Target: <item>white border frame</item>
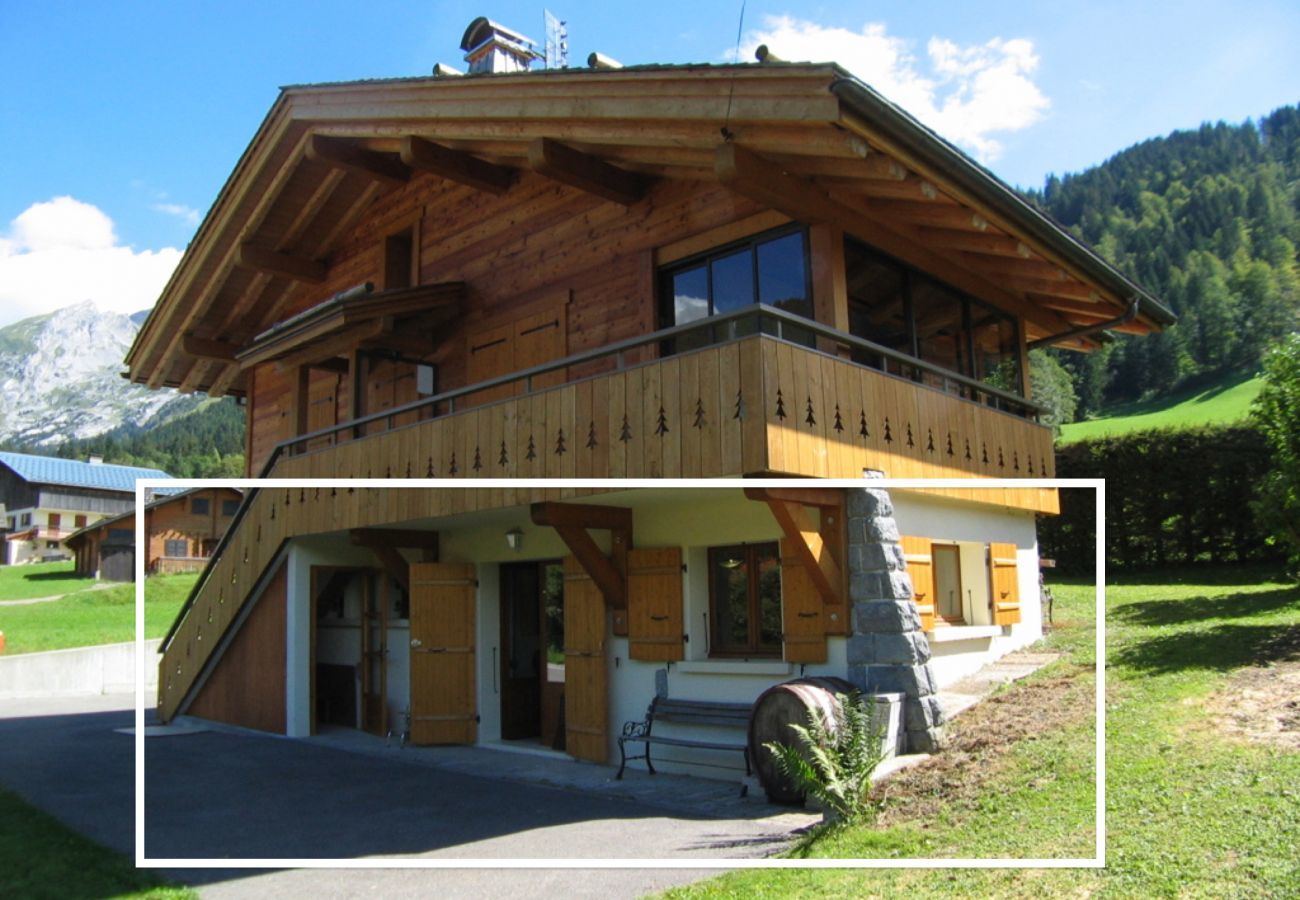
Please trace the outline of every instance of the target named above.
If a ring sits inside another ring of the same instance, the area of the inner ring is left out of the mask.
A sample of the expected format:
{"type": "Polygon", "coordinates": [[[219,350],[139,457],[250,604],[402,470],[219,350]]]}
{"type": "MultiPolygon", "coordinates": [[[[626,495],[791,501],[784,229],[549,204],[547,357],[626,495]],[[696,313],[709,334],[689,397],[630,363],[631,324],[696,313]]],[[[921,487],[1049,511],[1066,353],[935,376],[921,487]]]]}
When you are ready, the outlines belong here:
{"type": "Polygon", "coordinates": [[[136,667],[135,738],[135,865],[142,868],[280,869],[284,868],[433,869],[580,869],[645,868],[723,870],[749,868],[943,869],[1106,868],[1105,591],[1105,479],[1054,478],[1050,479],[743,479],[554,479],[144,479],[136,481],[136,667]],[[602,858],[540,859],[367,857],[349,858],[151,858],[144,855],[144,778],[145,718],[144,695],[146,660],[144,631],[144,498],[146,489],[222,487],[265,489],[325,486],[441,489],[557,487],[632,488],[687,488],[806,487],[906,489],[929,488],[1089,488],[1095,491],[1096,539],[1096,632],[1095,636],[1096,670],[1096,840],[1093,858],[988,858],[724,859],[602,858]]]}

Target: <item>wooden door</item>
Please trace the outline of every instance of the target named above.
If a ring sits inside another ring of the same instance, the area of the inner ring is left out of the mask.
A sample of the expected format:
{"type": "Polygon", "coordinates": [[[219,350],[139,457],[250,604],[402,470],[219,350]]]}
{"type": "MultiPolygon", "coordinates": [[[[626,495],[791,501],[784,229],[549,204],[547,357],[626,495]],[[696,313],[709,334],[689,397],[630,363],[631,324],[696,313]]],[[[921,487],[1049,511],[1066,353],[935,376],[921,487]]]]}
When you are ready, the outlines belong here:
{"type": "Polygon", "coordinates": [[[602,593],[573,556],[564,558],[565,709],[566,751],[577,758],[603,763],[608,759],[608,681],[605,647],[607,617],[602,593]]]}
{"type": "Polygon", "coordinates": [[[501,735],[503,739],[511,740],[538,737],[541,733],[542,617],[540,606],[539,568],[535,562],[505,565],[501,566],[500,621],[501,735]]]}
{"type": "Polygon", "coordinates": [[[828,660],[827,650],[825,612],[823,601],[793,543],[788,539],[783,539],[780,544],[782,627],[783,655],[785,661],[793,663],[822,663],[828,660]]]}
{"type": "Polygon", "coordinates": [[[473,564],[453,563],[412,563],[410,567],[410,678],[411,740],[413,744],[473,744],[477,739],[477,714],[475,680],[475,613],[477,581],[473,564]]]}
{"type": "MultiPolygon", "coordinates": [[[[338,401],[339,389],[342,377],[339,373],[321,370],[314,370],[309,374],[307,397],[306,431],[310,433],[331,427],[338,423],[338,401]]],[[[307,450],[330,446],[330,438],[324,437],[308,443],[307,450]]]]}

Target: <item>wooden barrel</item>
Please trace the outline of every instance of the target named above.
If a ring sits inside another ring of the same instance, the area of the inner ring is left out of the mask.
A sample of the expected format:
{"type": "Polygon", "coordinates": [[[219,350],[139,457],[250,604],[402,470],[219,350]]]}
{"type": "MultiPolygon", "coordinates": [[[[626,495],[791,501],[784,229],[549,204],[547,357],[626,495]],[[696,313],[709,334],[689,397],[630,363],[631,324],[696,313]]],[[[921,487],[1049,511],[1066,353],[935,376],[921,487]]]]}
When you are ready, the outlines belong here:
{"type": "Polygon", "coordinates": [[[804,792],[783,775],[778,768],[775,757],[765,744],[778,743],[802,748],[803,744],[791,726],[795,724],[808,727],[812,714],[824,716],[826,721],[832,722],[836,703],[835,694],[850,694],[855,688],[843,679],[828,676],[801,678],[774,686],[763,693],[755,702],[749,726],[748,741],[751,761],[770,802],[785,804],[802,805],[805,799],[804,792]]]}

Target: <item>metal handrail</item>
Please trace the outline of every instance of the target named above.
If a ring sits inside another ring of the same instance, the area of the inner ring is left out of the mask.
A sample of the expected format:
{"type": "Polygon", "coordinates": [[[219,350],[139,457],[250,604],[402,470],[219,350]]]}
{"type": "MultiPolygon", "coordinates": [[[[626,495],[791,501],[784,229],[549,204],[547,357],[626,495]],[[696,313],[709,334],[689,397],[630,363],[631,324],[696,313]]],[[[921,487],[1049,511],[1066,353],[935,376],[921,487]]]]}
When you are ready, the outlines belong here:
{"type": "MultiPolygon", "coordinates": [[[[738,332],[738,324],[753,319],[757,324],[754,334],[762,333],[763,323],[774,322],[776,333],[768,336],[789,342],[785,336],[786,327],[830,339],[840,345],[880,357],[882,375],[907,380],[888,371],[886,362],[891,361],[916,373],[928,373],[939,378],[945,393],[950,384],[961,385],[977,397],[982,394],[997,402],[995,408],[1009,407],[1023,411],[1027,418],[1035,418],[1046,409],[1027,399],[917,358],[775,307],[757,304],[748,308],[682,325],[669,327],[451,390],[284,440],[274,447],[258,477],[266,477],[282,455],[295,455],[294,446],[328,438],[335,447],[340,433],[350,430],[357,436],[368,425],[384,421],[391,430],[395,417],[444,404],[448,407],[444,415],[455,414],[456,399],[524,381],[526,393],[532,393],[534,378],[567,368],[614,357],[617,370],[625,370],[625,355],[628,351],[707,331],[717,334],[717,329],[725,329],[725,341],[750,336],[738,332]]],[[[797,343],[802,349],[823,352],[797,343]]]]}

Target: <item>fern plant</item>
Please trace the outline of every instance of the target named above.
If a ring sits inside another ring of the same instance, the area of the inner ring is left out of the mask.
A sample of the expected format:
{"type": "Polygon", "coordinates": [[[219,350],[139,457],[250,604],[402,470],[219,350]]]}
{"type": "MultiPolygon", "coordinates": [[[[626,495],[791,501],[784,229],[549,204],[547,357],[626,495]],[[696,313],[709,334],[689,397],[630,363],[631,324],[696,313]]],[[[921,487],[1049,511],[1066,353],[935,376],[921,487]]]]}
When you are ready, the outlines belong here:
{"type": "Polygon", "coordinates": [[[780,772],[821,804],[828,820],[859,824],[873,821],[880,808],[870,800],[871,775],[885,757],[881,727],[873,720],[872,707],[856,692],[849,694],[836,694],[833,717],[810,712],[808,725],[790,724],[802,747],[772,741],[764,745],[773,755],[780,772]]]}

